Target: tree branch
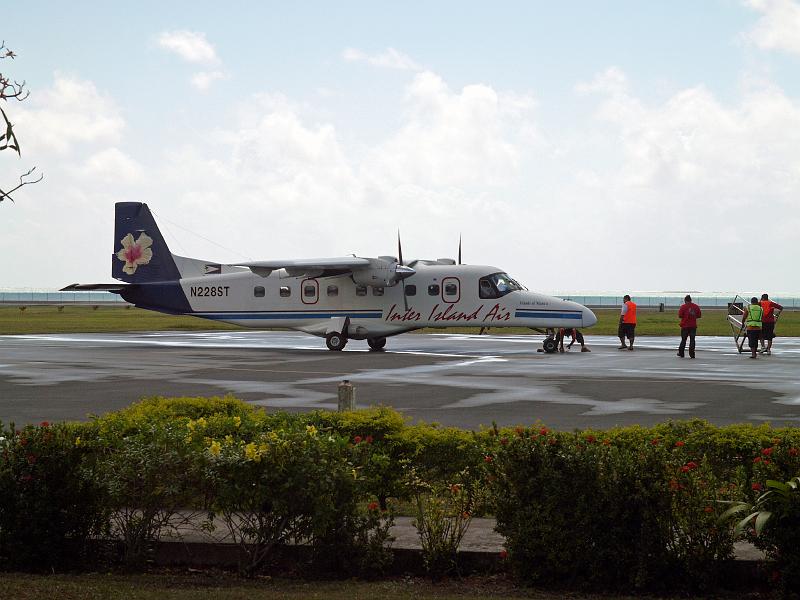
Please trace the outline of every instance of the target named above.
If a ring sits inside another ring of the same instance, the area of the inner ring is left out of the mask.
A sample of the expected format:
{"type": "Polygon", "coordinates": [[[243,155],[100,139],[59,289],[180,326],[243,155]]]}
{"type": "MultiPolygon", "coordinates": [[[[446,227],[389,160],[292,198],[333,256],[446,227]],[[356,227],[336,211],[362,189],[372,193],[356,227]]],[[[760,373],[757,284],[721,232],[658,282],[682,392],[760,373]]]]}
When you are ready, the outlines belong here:
{"type": "Polygon", "coordinates": [[[31,175],[36,168],[37,167],[33,167],[22,175],[19,178],[20,183],[15,187],[6,192],[0,188],[0,202],[8,198],[14,204],[14,199],[9,195],[12,193],[26,185],[35,184],[43,180],[44,175],[41,173],[37,179],[26,181],[25,178],[31,175]]]}

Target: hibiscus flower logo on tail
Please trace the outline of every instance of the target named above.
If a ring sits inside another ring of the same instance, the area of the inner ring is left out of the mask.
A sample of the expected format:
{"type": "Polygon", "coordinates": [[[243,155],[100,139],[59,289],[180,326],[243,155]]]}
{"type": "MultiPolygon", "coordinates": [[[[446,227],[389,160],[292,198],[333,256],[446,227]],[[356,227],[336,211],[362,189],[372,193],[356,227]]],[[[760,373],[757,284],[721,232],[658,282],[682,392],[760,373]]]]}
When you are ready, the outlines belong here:
{"type": "Polygon", "coordinates": [[[121,241],[123,248],[116,253],[117,258],[125,263],[123,270],[127,275],[133,275],[136,271],[139,265],[145,265],[149,263],[153,256],[153,252],[150,247],[153,243],[153,239],[142,232],[134,242],[133,234],[128,233],[121,241]]]}

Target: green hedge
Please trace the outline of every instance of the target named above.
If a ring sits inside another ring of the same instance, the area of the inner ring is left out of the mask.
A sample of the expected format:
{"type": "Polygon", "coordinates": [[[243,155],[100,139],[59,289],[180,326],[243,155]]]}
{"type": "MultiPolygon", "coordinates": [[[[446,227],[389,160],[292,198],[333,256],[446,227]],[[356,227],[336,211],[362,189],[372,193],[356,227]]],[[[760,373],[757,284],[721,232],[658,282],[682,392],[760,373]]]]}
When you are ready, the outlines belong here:
{"type": "MultiPolygon", "coordinates": [[[[302,414],[268,413],[230,397],[218,398],[152,398],[87,422],[0,430],[0,563],[18,568],[63,568],[81,556],[85,564],[94,564],[84,550],[90,537],[111,533],[123,540],[125,561],[132,567],[144,564],[153,541],[194,512],[218,517],[242,548],[242,572],[255,573],[270,564],[275,548],[298,541],[312,545],[313,567],[345,576],[379,574],[389,559],[384,549],[393,498],[421,506],[420,489],[461,497],[470,489],[470,511],[455,516],[463,522],[483,510],[494,515],[508,545],[503,561],[521,581],[566,583],[611,589],[661,589],[712,588],[720,582],[735,540],[732,525],[719,519],[730,501],[754,502],[768,480],[787,480],[800,472],[800,433],[796,429],[745,425],[717,427],[698,420],[600,431],[553,432],[541,425],[473,432],[427,424],[410,424],[397,412],[384,407],[346,413],[316,412],[302,414]]],[[[768,527],[760,536],[748,538],[775,557],[800,550],[780,547],[782,537],[768,527]]],[[[437,508],[436,518],[452,518],[437,508]]],[[[450,497],[442,506],[456,505],[450,497]]]]}

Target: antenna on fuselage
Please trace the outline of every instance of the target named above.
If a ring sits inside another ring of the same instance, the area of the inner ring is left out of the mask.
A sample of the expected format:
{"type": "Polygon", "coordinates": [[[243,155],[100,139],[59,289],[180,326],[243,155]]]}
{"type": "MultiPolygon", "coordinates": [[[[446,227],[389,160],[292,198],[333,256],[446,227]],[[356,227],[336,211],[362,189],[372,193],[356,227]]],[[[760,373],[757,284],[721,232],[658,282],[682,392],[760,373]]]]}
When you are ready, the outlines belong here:
{"type": "Polygon", "coordinates": [[[458,265],[462,265],[462,241],[461,234],[459,234],[458,255],[458,265]]]}

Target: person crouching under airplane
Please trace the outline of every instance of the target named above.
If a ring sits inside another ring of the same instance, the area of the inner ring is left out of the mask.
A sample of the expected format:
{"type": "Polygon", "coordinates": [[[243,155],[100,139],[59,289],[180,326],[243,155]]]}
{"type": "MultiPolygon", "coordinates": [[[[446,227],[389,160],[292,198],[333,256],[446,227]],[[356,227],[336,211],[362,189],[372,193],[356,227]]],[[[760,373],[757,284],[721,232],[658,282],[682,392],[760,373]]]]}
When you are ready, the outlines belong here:
{"type": "Polygon", "coordinates": [[[556,339],[560,352],[564,352],[564,339],[568,334],[571,338],[571,342],[567,345],[567,350],[571,349],[576,340],[577,340],[581,347],[581,352],[590,352],[590,350],[585,344],[585,340],[583,334],[576,328],[561,328],[558,332],[556,339]]]}
{"type": "Polygon", "coordinates": [[[746,329],[749,347],[751,351],[751,359],[757,359],[757,352],[762,331],[763,308],[756,297],[751,297],[751,303],[745,310],[743,317],[744,319],[743,324],[746,329]]]}
{"type": "Polygon", "coordinates": [[[630,295],[626,294],[623,299],[623,305],[621,311],[619,323],[618,335],[621,344],[619,350],[627,349],[632,351],[633,349],[635,334],[635,329],[637,321],[636,316],[636,310],[637,306],[631,299],[630,295]],[[625,341],[626,336],[630,344],[626,346],[625,341]]]}

